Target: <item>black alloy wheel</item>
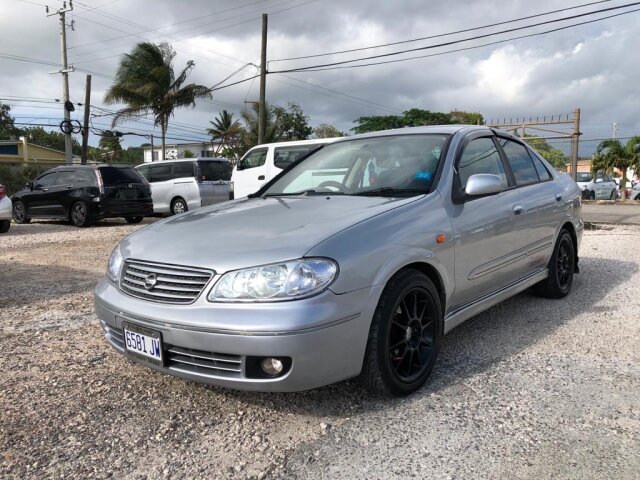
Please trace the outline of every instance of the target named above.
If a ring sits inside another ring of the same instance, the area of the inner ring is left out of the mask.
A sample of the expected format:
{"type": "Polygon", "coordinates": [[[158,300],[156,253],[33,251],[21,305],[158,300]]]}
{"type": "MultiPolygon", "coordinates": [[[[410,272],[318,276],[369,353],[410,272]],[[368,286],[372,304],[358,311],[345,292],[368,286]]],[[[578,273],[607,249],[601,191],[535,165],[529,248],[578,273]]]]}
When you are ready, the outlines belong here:
{"type": "Polygon", "coordinates": [[[26,209],[24,203],[21,201],[16,201],[13,205],[13,215],[14,221],[18,224],[23,224],[28,223],[32,220],[26,216],[26,209]]]}
{"type": "Polygon", "coordinates": [[[557,299],[565,297],[570,291],[572,287],[576,263],[575,248],[572,237],[567,230],[563,229],[559,235],[551,258],[548,265],[548,277],[544,280],[534,286],[535,293],[544,297],[557,299]]]}
{"type": "Polygon", "coordinates": [[[87,205],[83,202],[77,202],[72,205],[71,212],[71,221],[76,227],[83,228],[89,226],[90,223],[89,218],[89,214],[87,205]]]}

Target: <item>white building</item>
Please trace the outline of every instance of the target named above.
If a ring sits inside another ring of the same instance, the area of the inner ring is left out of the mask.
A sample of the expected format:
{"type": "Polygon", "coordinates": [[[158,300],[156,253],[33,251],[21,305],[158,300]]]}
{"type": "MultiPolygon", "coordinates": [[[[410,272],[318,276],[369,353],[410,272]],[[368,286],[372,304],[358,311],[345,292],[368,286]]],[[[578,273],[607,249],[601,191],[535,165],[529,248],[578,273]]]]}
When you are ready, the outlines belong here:
{"type": "MultiPolygon", "coordinates": [[[[171,159],[184,158],[185,151],[191,151],[193,157],[215,157],[215,151],[218,146],[218,143],[206,142],[201,143],[182,143],[166,144],[165,148],[166,154],[166,159],[171,159]]],[[[152,150],[150,146],[143,147],[144,162],[147,163],[161,159],[162,151],[162,147],[161,143],[154,143],[153,150],[153,161],[152,158],[152,150]]]]}

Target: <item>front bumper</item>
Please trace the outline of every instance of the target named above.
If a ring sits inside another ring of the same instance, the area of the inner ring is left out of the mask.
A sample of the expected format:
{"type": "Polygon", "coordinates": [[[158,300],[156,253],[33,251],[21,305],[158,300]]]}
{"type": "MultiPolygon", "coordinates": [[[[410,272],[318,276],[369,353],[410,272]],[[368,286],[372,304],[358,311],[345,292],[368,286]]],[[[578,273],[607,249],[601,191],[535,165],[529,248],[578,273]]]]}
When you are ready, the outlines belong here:
{"type": "Polygon", "coordinates": [[[266,304],[225,304],[211,303],[202,298],[191,305],[168,305],[138,299],[125,294],[104,278],[95,289],[95,308],[108,341],[116,350],[137,363],[137,358],[126,353],[122,341],[123,322],[160,331],[163,344],[163,361],[161,365],[144,364],[158,371],[202,383],[245,390],[268,391],[297,391],[315,388],[358,375],[361,370],[372,316],[383,287],[373,287],[341,295],[328,291],[314,297],[295,301],[266,304]],[[285,374],[276,378],[255,378],[248,367],[254,357],[289,357],[292,364],[285,374]],[[175,351],[182,353],[177,358],[175,351]],[[239,368],[224,368],[235,365],[239,368]]]}

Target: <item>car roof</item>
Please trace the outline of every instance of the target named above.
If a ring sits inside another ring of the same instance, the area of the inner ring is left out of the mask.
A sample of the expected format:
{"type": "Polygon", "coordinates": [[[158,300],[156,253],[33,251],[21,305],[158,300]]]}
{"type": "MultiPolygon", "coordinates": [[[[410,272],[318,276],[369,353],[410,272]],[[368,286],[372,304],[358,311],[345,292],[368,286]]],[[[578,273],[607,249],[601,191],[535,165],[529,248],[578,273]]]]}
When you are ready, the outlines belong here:
{"type": "Polygon", "coordinates": [[[135,166],[135,168],[150,165],[156,165],[170,163],[191,162],[196,161],[203,162],[201,161],[207,162],[211,161],[212,162],[230,162],[230,160],[226,158],[218,157],[193,157],[195,158],[181,159],[169,159],[161,160],[153,162],[146,162],[142,164],[135,166]]]}
{"type": "Polygon", "coordinates": [[[330,138],[309,139],[305,140],[288,141],[269,143],[265,143],[254,146],[250,150],[257,148],[276,147],[296,146],[314,144],[319,144],[330,143],[346,137],[334,137],[330,138]]]}

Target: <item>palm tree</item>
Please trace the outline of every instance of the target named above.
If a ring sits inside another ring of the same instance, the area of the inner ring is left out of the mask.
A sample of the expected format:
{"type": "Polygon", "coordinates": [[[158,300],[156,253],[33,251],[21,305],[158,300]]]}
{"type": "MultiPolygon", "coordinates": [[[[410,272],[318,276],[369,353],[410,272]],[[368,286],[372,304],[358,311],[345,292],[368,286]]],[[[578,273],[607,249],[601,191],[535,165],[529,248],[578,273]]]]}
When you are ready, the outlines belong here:
{"type": "Polygon", "coordinates": [[[212,142],[219,142],[215,152],[216,157],[220,153],[223,148],[229,146],[233,146],[239,142],[244,131],[244,129],[239,121],[233,119],[233,114],[224,109],[214,121],[210,121],[212,128],[208,128],[207,132],[211,137],[212,142]]]}
{"type": "MultiPolygon", "coordinates": [[[[280,141],[283,135],[281,121],[281,109],[276,109],[269,107],[265,102],[265,107],[267,111],[265,128],[264,133],[264,143],[274,143],[280,141]]],[[[258,118],[259,106],[254,103],[251,111],[247,110],[243,111],[241,115],[246,125],[244,139],[245,147],[248,149],[258,144],[258,118]]]]}
{"type": "Polygon", "coordinates": [[[160,126],[162,137],[162,159],[165,158],[166,145],[165,140],[169,119],[173,114],[175,108],[190,106],[194,108],[196,99],[202,97],[211,98],[210,88],[192,83],[183,85],[195,64],[190,59],[186,66],[177,76],[174,71],[173,60],[177,54],[167,42],[157,44],[145,42],[138,44],[130,54],[125,54],[118,68],[115,81],[106,93],[104,99],[105,104],[124,103],[128,106],[117,112],[113,119],[112,126],[128,119],[153,113],[155,126],[160,126]]]}
{"type": "Polygon", "coordinates": [[[618,139],[610,139],[602,141],[598,146],[594,157],[591,164],[591,168],[592,172],[602,171],[611,173],[615,169],[622,170],[622,178],[620,188],[624,199],[626,196],[626,192],[625,188],[627,179],[627,169],[633,168],[635,172],[640,172],[640,136],[634,136],[627,141],[624,147],[618,139]]]}

